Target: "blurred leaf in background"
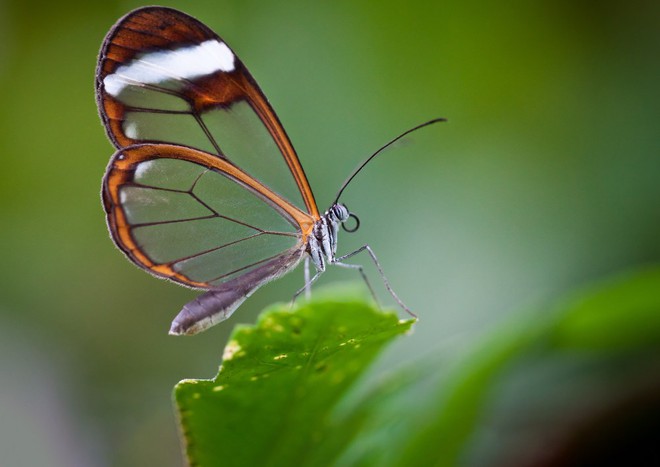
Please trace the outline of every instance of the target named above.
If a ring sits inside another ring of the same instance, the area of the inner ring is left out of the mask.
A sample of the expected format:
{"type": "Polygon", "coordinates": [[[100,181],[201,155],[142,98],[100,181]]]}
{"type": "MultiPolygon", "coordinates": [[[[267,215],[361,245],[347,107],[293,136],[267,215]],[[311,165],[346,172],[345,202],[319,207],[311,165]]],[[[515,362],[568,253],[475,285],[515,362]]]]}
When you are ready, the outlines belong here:
{"type": "Polygon", "coordinates": [[[660,269],[654,268],[616,277],[588,290],[582,290],[545,313],[545,318],[532,322],[520,320],[480,347],[471,360],[460,363],[439,386],[434,410],[427,410],[419,419],[414,435],[398,465],[433,465],[549,467],[625,465],[636,466],[654,465],[660,460],[655,447],[660,439],[660,294],[660,269]]]}
{"type": "MultiPolygon", "coordinates": [[[[270,99],[298,151],[321,208],[325,208],[343,180],[361,159],[402,130],[438,115],[450,121],[386,153],[348,189],[345,201],[362,219],[360,232],[340,238],[340,252],[370,242],[400,296],[422,317],[413,339],[392,345],[371,371],[374,380],[385,370],[421,357],[439,354],[448,362],[460,362],[480,336],[516,316],[545,316],[536,304],[612,273],[660,260],[658,129],[660,125],[658,2],[649,2],[459,2],[336,2],[320,4],[296,0],[277,4],[236,1],[167,2],[209,24],[237,51],[270,99]]],[[[23,465],[104,465],[181,465],[168,391],[181,378],[210,376],[233,324],[254,322],[257,311],[276,300],[288,300],[303,280],[299,271],[257,292],[226,325],[189,340],[167,337],[170,319],[194,293],[150,277],[129,264],[109,241],[99,200],[100,180],[112,150],[100,125],[94,101],[93,75],[100,43],[113,22],[140,2],[7,1],[0,3],[0,87],[2,91],[0,155],[0,244],[4,267],[0,269],[1,354],[0,449],[8,460],[23,459],[23,465]],[[57,426],[57,440],[49,429],[20,431],[19,427],[57,426]]],[[[350,271],[330,271],[321,283],[358,280],[350,271]]]]}

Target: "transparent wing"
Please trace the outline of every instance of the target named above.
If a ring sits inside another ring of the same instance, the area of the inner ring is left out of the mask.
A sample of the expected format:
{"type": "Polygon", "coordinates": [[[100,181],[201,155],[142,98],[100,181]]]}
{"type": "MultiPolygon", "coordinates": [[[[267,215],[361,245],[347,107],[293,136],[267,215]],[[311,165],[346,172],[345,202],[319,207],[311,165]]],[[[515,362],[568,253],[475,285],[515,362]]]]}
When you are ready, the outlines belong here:
{"type": "Polygon", "coordinates": [[[304,240],[311,231],[314,219],[290,204],[242,171],[226,161],[204,152],[181,146],[161,144],[132,145],[117,152],[110,162],[103,184],[103,199],[109,227],[116,244],[133,262],[156,275],[195,288],[214,288],[245,274],[285,254],[298,260],[304,250],[304,240]]]}
{"type": "Polygon", "coordinates": [[[318,219],[318,212],[313,195],[297,156],[278,118],[249,72],[222,39],[197,20],[176,10],[159,7],[148,7],[133,11],[119,21],[107,35],[101,50],[97,72],[97,99],[102,119],[110,138],[118,148],[146,142],[174,143],[202,150],[229,161],[282,197],[318,219]]]}

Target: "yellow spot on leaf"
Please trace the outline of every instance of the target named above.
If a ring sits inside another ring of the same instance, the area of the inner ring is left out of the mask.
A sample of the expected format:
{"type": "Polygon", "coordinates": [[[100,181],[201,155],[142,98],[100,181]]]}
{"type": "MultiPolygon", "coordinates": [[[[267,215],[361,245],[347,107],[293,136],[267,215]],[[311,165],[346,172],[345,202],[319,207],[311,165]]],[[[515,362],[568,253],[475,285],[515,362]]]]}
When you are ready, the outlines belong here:
{"type": "Polygon", "coordinates": [[[231,340],[226,346],[223,353],[223,360],[226,361],[231,360],[236,354],[238,352],[242,349],[241,348],[239,344],[236,340],[231,340]]]}

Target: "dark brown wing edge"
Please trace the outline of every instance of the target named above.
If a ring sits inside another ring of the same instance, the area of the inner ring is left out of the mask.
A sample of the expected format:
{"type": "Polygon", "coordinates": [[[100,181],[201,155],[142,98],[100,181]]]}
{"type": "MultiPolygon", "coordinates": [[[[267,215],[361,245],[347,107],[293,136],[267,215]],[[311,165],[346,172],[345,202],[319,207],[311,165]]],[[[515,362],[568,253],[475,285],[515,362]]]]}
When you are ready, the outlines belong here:
{"type": "Polygon", "coordinates": [[[139,142],[126,137],[121,128],[121,123],[125,109],[124,105],[111,96],[107,95],[103,89],[103,80],[109,74],[113,73],[121,66],[142,53],[159,49],[168,50],[178,46],[199,43],[209,39],[216,39],[217,35],[208,27],[185,14],[171,8],[148,6],[131,11],[118,20],[105,37],[99,53],[96,72],[96,96],[99,113],[109,138],[118,149],[139,142]]]}
{"type": "Polygon", "coordinates": [[[297,247],[289,250],[270,261],[255,269],[199,296],[192,301],[186,304],[173,321],[169,333],[171,335],[193,335],[229,318],[240,305],[261,286],[285,274],[296,267],[300,262],[305,252],[304,248],[297,247]]]}

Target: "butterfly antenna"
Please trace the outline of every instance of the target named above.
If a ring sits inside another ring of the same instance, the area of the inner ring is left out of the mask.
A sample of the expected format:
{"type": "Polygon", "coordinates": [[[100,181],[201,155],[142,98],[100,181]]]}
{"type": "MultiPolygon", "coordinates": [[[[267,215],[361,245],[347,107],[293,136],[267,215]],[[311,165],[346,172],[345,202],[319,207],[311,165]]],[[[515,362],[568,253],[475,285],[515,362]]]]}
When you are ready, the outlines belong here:
{"type": "Polygon", "coordinates": [[[337,203],[344,190],[347,186],[362,169],[373,159],[383,151],[395,143],[409,134],[420,129],[435,123],[441,122],[445,122],[446,118],[436,118],[418,125],[404,132],[393,139],[380,148],[366,159],[363,163],[358,166],[342,185],[338,192],[333,204],[337,203]]]}

